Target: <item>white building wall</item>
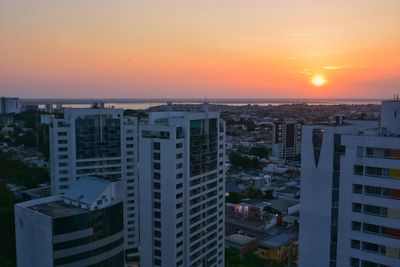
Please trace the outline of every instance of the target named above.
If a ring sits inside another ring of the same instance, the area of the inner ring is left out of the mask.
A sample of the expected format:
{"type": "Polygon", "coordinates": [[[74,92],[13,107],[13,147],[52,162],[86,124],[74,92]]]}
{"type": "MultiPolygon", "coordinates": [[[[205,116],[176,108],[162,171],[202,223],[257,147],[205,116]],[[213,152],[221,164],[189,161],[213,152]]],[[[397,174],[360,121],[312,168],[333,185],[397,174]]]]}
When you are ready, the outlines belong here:
{"type": "Polygon", "coordinates": [[[224,169],[225,145],[224,131],[218,134],[222,137],[218,137],[218,167],[213,171],[196,176],[190,178],[190,121],[196,119],[219,118],[218,113],[190,113],[172,112],[170,113],[150,113],[149,125],[140,126],[139,150],[140,154],[139,165],[140,187],[141,253],[141,263],[145,266],[155,266],[156,260],[164,266],[205,266],[203,260],[210,251],[205,248],[215,241],[215,255],[210,255],[209,259],[215,258],[215,262],[210,266],[224,266],[224,191],[225,173],[224,169]],[[216,187],[190,197],[190,191],[196,188],[204,187],[210,182],[206,179],[199,184],[191,185],[190,181],[212,174],[217,174],[213,181],[217,182],[216,187]],[[191,233],[190,229],[198,223],[205,223],[211,216],[206,216],[201,219],[192,219],[212,208],[216,208],[215,219],[197,231],[191,233]],[[143,131],[162,131],[170,133],[170,139],[154,138],[143,138],[143,131]],[[160,220],[154,217],[154,212],[159,210],[153,205],[156,201],[154,193],[161,193],[161,216],[160,220]],[[160,191],[154,187],[154,182],[158,182],[154,177],[154,163],[160,163],[160,191]],[[191,215],[190,210],[195,207],[204,204],[215,199],[215,204],[191,215]],[[155,237],[155,221],[161,222],[161,238],[155,237]],[[177,127],[183,127],[184,138],[177,138],[175,134],[177,127]],[[201,242],[203,237],[203,244],[194,250],[189,250],[196,242],[201,242]],[[203,249],[205,253],[200,253],[198,257],[191,259],[191,255],[203,249]],[[210,225],[216,223],[215,229],[209,232],[205,231],[210,225]],[[206,194],[214,190],[218,193],[214,196],[209,198],[206,194]],[[160,150],[154,150],[153,143],[160,143],[160,150]],[[154,160],[154,152],[160,153],[160,160],[154,160]],[[191,204],[190,200],[202,196],[202,199],[191,204]],[[156,123],[160,118],[168,118],[168,124],[164,119],[164,122],[156,123]],[[161,250],[154,245],[156,240],[161,243],[161,250]],[[161,256],[154,255],[156,250],[161,251],[161,256]],[[183,143],[182,148],[177,148],[176,143],[183,143]],[[214,233],[214,238],[205,239],[214,233]],[[195,236],[198,232],[202,235],[195,236]],[[200,262],[195,265],[195,260],[200,262]],[[148,238],[143,239],[144,235],[148,238]],[[178,156],[182,153],[182,157],[178,156]]]}
{"type": "MultiPolygon", "coordinates": [[[[390,209],[399,210],[400,199],[365,194],[365,186],[372,186],[389,189],[400,190],[400,179],[361,175],[355,173],[354,165],[362,166],[365,170],[366,166],[391,169],[400,169],[400,160],[396,159],[369,157],[365,156],[367,147],[377,148],[400,149],[400,137],[388,137],[380,135],[377,122],[347,121],[354,124],[332,125],[316,125],[303,127],[302,146],[301,193],[299,251],[299,267],[328,266],[371,266],[365,264],[383,264],[389,266],[400,266],[400,244],[398,238],[387,236],[377,233],[367,233],[362,225],[367,223],[400,230],[400,218],[389,218],[378,215],[365,214],[362,209],[358,211],[353,209],[353,204],[370,205],[390,209]],[[332,250],[331,225],[335,224],[331,212],[333,206],[332,195],[335,190],[333,186],[334,144],[334,134],[340,135],[342,149],[346,151],[339,157],[340,166],[339,186],[338,191],[337,250],[332,250]],[[312,135],[313,129],[324,129],[319,165],[315,166],[312,135]],[[379,252],[366,251],[363,247],[362,242],[367,242],[387,247],[379,252]],[[336,263],[329,262],[331,253],[336,254],[336,263]],[[359,248],[352,246],[352,240],[361,241],[359,248]],[[352,222],[361,223],[361,228],[354,227],[352,222]],[[355,191],[354,185],[363,187],[361,191],[355,191]]],[[[380,121],[385,122],[384,117],[380,121]]],[[[386,116],[383,111],[382,116],[386,116]]],[[[389,210],[393,213],[397,211],[389,210]]]]}
{"type": "Polygon", "coordinates": [[[62,194],[81,176],[98,174],[108,176],[113,176],[121,179],[125,182],[124,191],[124,204],[125,210],[124,214],[125,226],[125,248],[128,257],[133,257],[138,255],[139,238],[138,199],[138,181],[137,160],[138,156],[137,145],[137,138],[138,122],[136,117],[124,117],[122,109],[64,109],[64,118],[50,118],[50,167],[52,190],[52,195],[62,194]],[[88,159],[76,159],[76,146],[75,123],[78,118],[88,115],[100,115],[98,114],[110,115],[114,118],[120,120],[120,135],[121,141],[120,156],[116,157],[108,157],[88,159]],[[89,170],[89,172],[84,174],[77,174],[81,170],[89,170]],[[108,168],[120,168],[116,171],[112,170],[105,170],[108,168]],[[77,166],[85,162],[90,166],[77,166]],[[112,161],[119,163],[109,163],[112,161]]]}
{"type": "MultiPolygon", "coordinates": [[[[51,217],[47,216],[23,206],[23,204],[15,205],[15,220],[16,242],[17,263],[18,267],[30,267],[34,266],[53,267],[53,246],[52,223],[51,217]]],[[[36,201],[39,204],[43,199],[36,201]]],[[[50,197],[45,199],[51,199],[50,197]]]]}

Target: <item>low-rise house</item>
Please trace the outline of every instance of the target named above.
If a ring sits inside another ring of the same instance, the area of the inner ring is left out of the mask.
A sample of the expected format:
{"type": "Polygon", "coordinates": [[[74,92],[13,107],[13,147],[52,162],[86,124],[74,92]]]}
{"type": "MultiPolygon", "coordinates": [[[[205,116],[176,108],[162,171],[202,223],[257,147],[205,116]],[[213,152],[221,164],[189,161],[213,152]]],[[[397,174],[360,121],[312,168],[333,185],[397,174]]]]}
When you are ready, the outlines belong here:
{"type": "MultiPolygon", "coordinates": [[[[287,233],[281,233],[263,240],[258,244],[258,249],[257,253],[259,257],[267,261],[272,261],[276,262],[281,263],[285,261],[289,255],[297,255],[297,253],[291,253],[297,250],[296,245],[296,241],[295,236],[287,233]]],[[[297,259],[292,259],[295,260],[297,259]]]]}
{"type": "Polygon", "coordinates": [[[238,233],[233,233],[235,234],[227,235],[225,238],[225,247],[228,248],[234,248],[239,250],[241,254],[242,254],[249,250],[257,249],[257,245],[258,243],[256,238],[251,236],[238,233]]]}

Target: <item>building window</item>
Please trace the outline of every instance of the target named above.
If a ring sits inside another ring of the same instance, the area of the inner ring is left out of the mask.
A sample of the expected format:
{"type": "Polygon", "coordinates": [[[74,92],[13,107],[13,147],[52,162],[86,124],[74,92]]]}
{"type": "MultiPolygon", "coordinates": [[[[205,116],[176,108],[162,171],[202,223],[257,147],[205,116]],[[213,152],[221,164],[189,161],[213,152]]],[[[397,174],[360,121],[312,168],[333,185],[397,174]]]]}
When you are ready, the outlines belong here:
{"type": "Polygon", "coordinates": [[[176,149],[182,148],[183,147],[183,143],[177,143],[176,145],[176,149]]]}
{"type": "Polygon", "coordinates": [[[154,236],[160,238],[161,238],[161,232],[159,231],[154,231],[154,236]]]}
{"type": "Polygon", "coordinates": [[[355,258],[350,258],[350,266],[353,267],[359,267],[360,261],[359,259],[355,258]]]}
{"type": "Polygon", "coordinates": [[[352,230],[357,231],[361,231],[361,222],[353,221],[352,222],[352,230]]]}
{"type": "Polygon", "coordinates": [[[361,213],[362,209],[362,204],[358,203],[352,203],[352,211],[354,212],[361,213]]]}
{"type": "Polygon", "coordinates": [[[160,163],[153,163],[153,168],[156,170],[160,170],[160,165],[161,167],[160,163]]]}
{"type": "Polygon", "coordinates": [[[359,184],[353,184],[353,193],[358,194],[362,194],[363,188],[363,186],[359,184]]]}
{"type": "Polygon", "coordinates": [[[361,245],[359,240],[353,240],[352,238],[351,243],[351,247],[355,249],[360,249],[361,245]]]}
{"type": "Polygon", "coordinates": [[[154,142],[153,145],[153,149],[156,150],[160,150],[160,143],[158,142],[154,142]]]}
{"type": "Polygon", "coordinates": [[[156,160],[160,160],[160,153],[153,153],[153,159],[156,160]]]}
{"type": "Polygon", "coordinates": [[[354,168],[354,174],[359,175],[363,175],[363,168],[364,170],[363,166],[359,165],[355,165],[354,168]]]}
{"type": "Polygon", "coordinates": [[[154,183],[154,189],[160,189],[160,183],[154,183]]]}
{"type": "Polygon", "coordinates": [[[357,156],[359,157],[363,157],[364,155],[364,147],[362,147],[358,146],[357,149],[357,156]]]}

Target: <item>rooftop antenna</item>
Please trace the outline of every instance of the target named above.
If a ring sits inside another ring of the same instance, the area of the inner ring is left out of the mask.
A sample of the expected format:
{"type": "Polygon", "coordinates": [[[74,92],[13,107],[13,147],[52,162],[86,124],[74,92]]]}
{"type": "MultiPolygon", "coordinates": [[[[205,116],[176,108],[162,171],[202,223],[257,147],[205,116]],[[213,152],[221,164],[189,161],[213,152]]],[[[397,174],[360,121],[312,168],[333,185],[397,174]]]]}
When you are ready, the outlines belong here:
{"type": "Polygon", "coordinates": [[[203,106],[203,111],[205,112],[209,112],[209,102],[208,104],[207,99],[205,96],[205,100],[203,106]]]}
{"type": "Polygon", "coordinates": [[[167,104],[167,111],[172,111],[172,101],[168,101],[167,104]]]}

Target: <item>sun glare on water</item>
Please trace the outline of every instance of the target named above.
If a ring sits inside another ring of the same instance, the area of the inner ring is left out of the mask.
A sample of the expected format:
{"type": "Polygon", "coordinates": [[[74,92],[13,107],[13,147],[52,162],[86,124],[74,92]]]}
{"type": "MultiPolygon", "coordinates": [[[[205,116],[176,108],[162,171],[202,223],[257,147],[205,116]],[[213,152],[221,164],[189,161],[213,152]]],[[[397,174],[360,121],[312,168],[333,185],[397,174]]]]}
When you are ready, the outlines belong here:
{"type": "Polygon", "coordinates": [[[311,79],[311,82],[314,86],[319,87],[324,86],[327,82],[327,81],[323,75],[319,74],[316,74],[318,75],[314,75],[311,79]]]}

